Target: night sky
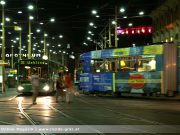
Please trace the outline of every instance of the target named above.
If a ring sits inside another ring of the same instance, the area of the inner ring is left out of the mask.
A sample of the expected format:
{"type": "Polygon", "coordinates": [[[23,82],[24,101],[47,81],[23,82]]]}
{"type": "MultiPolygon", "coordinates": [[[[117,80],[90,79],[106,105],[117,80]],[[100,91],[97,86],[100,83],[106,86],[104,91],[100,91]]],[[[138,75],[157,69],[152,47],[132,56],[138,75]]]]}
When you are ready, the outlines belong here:
{"type": "MultiPolygon", "coordinates": [[[[163,3],[166,0],[6,0],[6,15],[15,20],[21,21],[24,28],[24,35],[28,32],[27,27],[27,15],[28,17],[27,5],[30,3],[34,4],[36,8],[32,13],[35,17],[33,25],[34,32],[37,26],[37,22],[48,20],[50,17],[54,17],[57,21],[53,24],[47,24],[43,29],[48,32],[52,36],[57,36],[61,34],[64,36],[62,43],[63,44],[63,48],[67,48],[68,42],[71,46],[72,51],[79,52],[81,53],[86,51],[95,49],[95,46],[93,42],[89,43],[88,42],[89,46],[85,46],[81,43],[86,42],[87,38],[86,40],[88,30],[90,30],[89,23],[91,20],[95,23],[98,28],[92,30],[94,34],[93,40],[98,40],[98,35],[107,23],[109,19],[113,19],[115,11],[115,4],[118,8],[122,6],[126,8],[125,15],[130,16],[136,16],[140,10],[144,11],[146,15],[150,15],[151,11],[163,3]],[[96,9],[101,18],[97,18],[92,15],[91,12],[92,9],[96,9]],[[14,13],[21,9],[24,13],[22,15],[18,15],[14,13]]],[[[119,47],[126,47],[131,46],[132,43],[140,41],[139,38],[141,39],[140,45],[145,44],[148,42],[152,42],[151,35],[145,35],[140,37],[124,36],[119,37],[120,41],[119,43],[119,47]]],[[[134,18],[123,20],[118,21],[121,25],[124,29],[129,21],[133,22],[133,26],[146,25],[151,25],[151,18],[147,17],[139,18],[134,19],[134,18]]],[[[117,17],[121,17],[119,13],[117,17]]]]}

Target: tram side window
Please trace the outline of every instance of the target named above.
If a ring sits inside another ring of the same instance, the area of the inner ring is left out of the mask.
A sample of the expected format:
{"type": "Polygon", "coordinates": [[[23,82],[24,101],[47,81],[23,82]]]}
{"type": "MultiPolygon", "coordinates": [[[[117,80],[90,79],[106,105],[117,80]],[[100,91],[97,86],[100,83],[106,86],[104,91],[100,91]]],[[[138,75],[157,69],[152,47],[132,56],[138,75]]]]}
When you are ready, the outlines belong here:
{"type": "Polygon", "coordinates": [[[153,71],[157,70],[156,69],[156,63],[155,56],[153,55],[142,55],[144,56],[139,56],[138,58],[139,64],[138,68],[138,72],[153,71]]]}
{"type": "Polygon", "coordinates": [[[103,59],[99,59],[97,60],[91,60],[91,63],[90,68],[92,73],[107,72],[111,72],[115,71],[115,61],[111,60],[103,59]]]}
{"type": "Polygon", "coordinates": [[[135,61],[135,57],[133,56],[129,56],[127,57],[120,57],[118,61],[119,61],[118,71],[126,72],[130,72],[136,70],[135,64],[136,65],[135,61]]]}
{"type": "Polygon", "coordinates": [[[84,61],[81,61],[79,64],[78,72],[81,74],[82,73],[84,73],[84,61]]]}
{"type": "Polygon", "coordinates": [[[140,56],[132,56],[124,57],[120,57],[118,61],[119,62],[118,71],[123,72],[134,72],[132,71],[139,72],[154,71],[156,70],[156,63],[155,56],[151,55],[144,55],[140,56]]]}
{"type": "Polygon", "coordinates": [[[90,69],[92,73],[101,72],[102,72],[103,68],[103,64],[102,66],[103,62],[103,60],[98,60],[100,59],[96,60],[91,60],[90,69]]]}

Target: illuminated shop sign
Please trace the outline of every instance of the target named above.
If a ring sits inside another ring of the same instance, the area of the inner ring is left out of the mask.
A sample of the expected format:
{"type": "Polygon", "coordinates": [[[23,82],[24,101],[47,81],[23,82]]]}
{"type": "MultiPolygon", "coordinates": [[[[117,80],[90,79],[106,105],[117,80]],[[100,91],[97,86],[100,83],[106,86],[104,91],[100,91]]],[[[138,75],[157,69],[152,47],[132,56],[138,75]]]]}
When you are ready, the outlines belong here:
{"type": "Polygon", "coordinates": [[[47,64],[47,62],[40,60],[21,60],[20,63],[22,65],[42,65],[47,64]]]}
{"type": "MultiPolygon", "coordinates": [[[[8,58],[15,57],[19,57],[20,55],[20,54],[5,54],[5,57],[8,58]]],[[[31,57],[33,58],[42,57],[41,54],[32,54],[31,57]]],[[[28,57],[28,54],[22,54],[21,53],[21,57],[28,57]]],[[[1,58],[3,56],[1,55],[0,55],[1,58]]]]}

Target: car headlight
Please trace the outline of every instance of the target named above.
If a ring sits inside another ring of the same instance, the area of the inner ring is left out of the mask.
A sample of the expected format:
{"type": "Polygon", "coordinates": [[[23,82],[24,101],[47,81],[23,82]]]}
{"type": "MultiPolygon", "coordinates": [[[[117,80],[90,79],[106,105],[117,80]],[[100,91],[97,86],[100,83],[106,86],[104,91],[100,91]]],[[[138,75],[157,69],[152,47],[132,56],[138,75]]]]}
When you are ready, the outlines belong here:
{"type": "Polygon", "coordinates": [[[24,90],[24,87],[20,86],[18,86],[17,90],[20,91],[24,90]]]}
{"type": "Polygon", "coordinates": [[[49,91],[50,87],[47,85],[46,84],[43,88],[43,90],[48,91],[49,91]]]}

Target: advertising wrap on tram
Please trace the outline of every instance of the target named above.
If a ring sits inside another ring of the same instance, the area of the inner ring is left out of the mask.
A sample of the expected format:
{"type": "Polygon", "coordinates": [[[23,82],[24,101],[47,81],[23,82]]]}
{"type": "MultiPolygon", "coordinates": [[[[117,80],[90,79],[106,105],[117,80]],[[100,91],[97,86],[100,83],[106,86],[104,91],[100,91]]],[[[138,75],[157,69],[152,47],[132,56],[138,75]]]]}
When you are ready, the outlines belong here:
{"type": "Polygon", "coordinates": [[[81,62],[82,71],[80,75],[80,86],[82,90],[100,92],[123,93],[131,93],[150,94],[150,95],[154,93],[159,95],[160,94],[176,93],[180,91],[179,75],[176,73],[180,73],[179,64],[180,66],[179,53],[180,48],[176,44],[170,43],[172,44],[163,44],[143,46],[124,48],[108,49],[92,51],[87,53],[82,54],[80,58],[81,62]],[[85,80],[87,81],[85,84],[85,80]]]}

